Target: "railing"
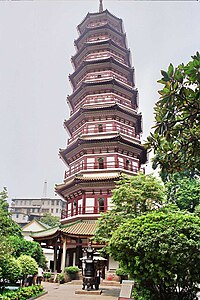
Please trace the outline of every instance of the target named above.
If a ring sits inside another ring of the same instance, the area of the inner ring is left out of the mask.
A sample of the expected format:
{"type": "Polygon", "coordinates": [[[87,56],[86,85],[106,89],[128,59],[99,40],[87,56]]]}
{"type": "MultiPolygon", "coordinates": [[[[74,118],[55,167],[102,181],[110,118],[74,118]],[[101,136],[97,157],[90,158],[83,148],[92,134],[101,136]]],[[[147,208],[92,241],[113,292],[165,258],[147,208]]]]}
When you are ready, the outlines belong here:
{"type": "Polygon", "coordinates": [[[74,216],[86,214],[86,215],[91,214],[99,214],[103,212],[105,212],[110,209],[112,208],[110,207],[98,206],[80,206],[78,207],[74,207],[73,209],[67,210],[62,210],[61,213],[61,219],[73,217],[74,216]]]}
{"type": "Polygon", "coordinates": [[[108,93],[104,94],[94,95],[89,95],[85,97],[80,101],[76,104],[75,103],[74,111],[72,111],[72,113],[76,112],[81,106],[86,105],[97,104],[99,103],[103,104],[110,103],[118,103],[123,105],[134,110],[134,109],[131,104],[131,101],[128,99],[124,98],[112,93],[108,93]]]}
{"type": "Polygon", "coordinates": [[[114,133],[119,132],[129,136],[136,139],[136,142],[138,142],[138,138],[135,133],[135,128],[131,127],[127,125],[121,124],[120,122],[116,121],[114,122],[105,122],[107,123],[101,122],[102,126],[102,130],[100,132],[99,127],[99,122],[95,124],[94,122],[92,123],[93,127],[94,128],[90,128],[90,123],[89,123],[82,128],[81,130],[76,133],[74,133],[74,136],[69,139],[68,140],[68,144],[72,143],[74,141],[80,136],[84,134],[101,134],[101,135],[109,133],[114,133]]]}
{"type": "Polygon", "coordinates": [[[111,79],[116,79],[123,83],[124,84],[129,87],[132,87],[132,83],[129,81],[124,77],[112,71],[105,71],[107,72],[102,72],[90,73],[85,76],[86,77],[81,78],[81,79],[77,84],[77,89],[80,86],[81,82],[100,82],[106,79],[106,80],[111,79]]]}
{"type": "Polygon", "coordinates": [[[77,165],[73,167],[69,168],[71,169],[65,172],[65,179],[71,176],[72,175],[76,174],[81,171],[86,170],[105,170],[121,168],[122,169],[127,170],[136,174],[137,174],[139,170],[138,167],[134,166],[132,166],[131,162],[127,164],[117,161],[118,162],[106,162],[106,161],[102,163],[101,164],[96,162],[94,163],[85,163],[82,161],[77,165]]]}

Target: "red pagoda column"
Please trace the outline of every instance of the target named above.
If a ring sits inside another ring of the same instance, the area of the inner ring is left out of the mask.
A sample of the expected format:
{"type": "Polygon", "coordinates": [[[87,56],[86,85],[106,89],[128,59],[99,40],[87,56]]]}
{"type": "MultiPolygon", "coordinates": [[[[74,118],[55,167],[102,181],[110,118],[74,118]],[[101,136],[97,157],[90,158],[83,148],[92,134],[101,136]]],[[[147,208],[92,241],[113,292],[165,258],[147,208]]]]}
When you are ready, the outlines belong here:
{"type": "Polygon", "coordinates": [[[130,56],[130,51],[127,47],[126,36],[123,30],[122,20],[113,15],[107,10],[103,10],[102,1],[98,13],[89,13],[78,27],[79,36],[74,43],[78,52],[72,57],[72,63],[75,71],[69,76],[74,92],[67,98],[71,109],[71,115],[69,119],[64,121],[64,125],[70,136],[66,149],[60,149],[60,156],[69,170],[65,172],[64,183],[56,185],[56,192],[66,200],[66,212],[64,216],[65,220],[79,216],[93,219],[99,217],[99,213],[108,209],[110,204],[112,190],[120,174],[137,175],[140,165],[146,162],[146,153],[140,140],[142,116],[138,112],[138,93],[134,81],[134,69],[131,65],[130,56]]]}

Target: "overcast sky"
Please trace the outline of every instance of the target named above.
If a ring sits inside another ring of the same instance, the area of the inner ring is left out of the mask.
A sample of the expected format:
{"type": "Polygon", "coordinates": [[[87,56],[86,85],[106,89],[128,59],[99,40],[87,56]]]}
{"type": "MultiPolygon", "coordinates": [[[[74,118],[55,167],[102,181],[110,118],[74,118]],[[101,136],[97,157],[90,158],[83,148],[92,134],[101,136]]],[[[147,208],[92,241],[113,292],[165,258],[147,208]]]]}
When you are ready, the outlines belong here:
{"type": "MultiPolygon", "coordinates": [[[[59,148],[65,148],[67,140],[67,135],[63,127],[63,122],[69,115],[69,109],[66,102],[66,96],[72,92],[67,75],[73,72],[70,59],[75,52],[73,42],[78,36],[76,27],[83,19],[88,12],[96,12],[98,8],[98,0],[90,0],[68,1],[0,1],[0,136],[1,140],[0,165],[0,191],[5,185],[8,189],[10,198],[18,197],[41,197],[43,193],[44,180],[48,181],[47,196],[54,197],[54,184],[63,182],[65,166],[58,156],[59,148]]],[[[131,50],[133,64],[136,70],[136,85],[139,90],[140,100],[139,110],[143,113],[144,140],[149,133],[153,124],[153,107],[158,98],[157,90],[161,87],[155,82],[160,78],[160,69],[166,69],[170,62],[175,65],[188,62],[191,56],[200,48],[200,3],[196,1],[117,1],[105,0],[104,5],[110,12],[123,19],[125,30],[127,34],[128,45],[131,50]]]]}

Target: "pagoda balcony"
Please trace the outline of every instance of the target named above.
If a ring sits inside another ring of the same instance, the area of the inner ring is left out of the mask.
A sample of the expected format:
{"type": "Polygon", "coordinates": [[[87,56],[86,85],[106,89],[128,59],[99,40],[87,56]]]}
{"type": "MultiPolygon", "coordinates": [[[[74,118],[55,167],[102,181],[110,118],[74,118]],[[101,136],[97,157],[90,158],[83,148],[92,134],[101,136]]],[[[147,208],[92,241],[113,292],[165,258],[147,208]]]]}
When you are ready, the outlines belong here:
{"type": "MultiPolygon", "coordinates": [[[[139,171],[139,168],[135,166],[127,165],[125,163],[121,162],[106,162],[102,164],[96,163],[83,163],[83,162],[78,165],[72,169],[73,168],[69,168],[71,169],[65,172],[65,176],[64,180],[82,171],[101,171],[121,169],[128,171],[132,173],[137,174],[139,171]]],[[[141,171],[143,172],[143,170],[140,170],[141,171]]]]}
{"type": "Polygon", "coordinates": [[[66,211],[68,210],[64,209],[61,212],[61,219],[70,218],[77,216],[86,215],[100,215],[100,213],[102,213],[112,209],[112,207],[104,207],[98,206],[100,207],[94,206],[81,206],[77,207],[74,207],[73,209],[66,211]]]}
{"type": "Polygon", "coordinates": [[[121,57],[111,52],[107,51],[103,52],[95,53],[92,53],[83,58],[83,60],[87,61],[91,61],[107,58],[113,57],[114,58],[123,64],[127,65],[127,64],[124,58],[121,57]]]}
{"type": "Polygon", "coordinates": [[[92,53],[88,55],[88,54],[84,57],[77,63],[76,68],[80,67],[80,66],[84,61],[87,62],[91,62],[93,63],[104,60],[104,59],[113,58],[117,61],[120,62],[121,65],[126,67],[126,69],[129,65],[129,62],[124,58],[121,57],[117,55],[112,52],[106,51],[108,52],[96,53],[92,53]]]}
{"type": "Polygon", "coordinates": [[[76,88],[78,88],[83,81],[86,82],[100,82],[104,80],[108,80],[115,79],[119,80],[119,81],[129,87],[132,87],[133,84],[124,77],[112,71],[106,71],[102,72],[99,72],[88,74],[80,80],[77,84],[76,88]]]}
{"type": "Polygon", "coordinates": [[[135,111],[133,108],[130,100],[123,97],[118,96],[117,94],[109,93],[104,93],[106,94],[102,94],[96,95],[97,94],[92,95],[88,95],[81,100],[80,101],[77,106],[75,106],[73,111],[71,111],[71,115],[72,114],[79,110],[81,106],[87,105],[102,104],[102,105],[109,104],[113,104],[118,103],[130,108],[131,109],[135,112],[135,111]]]}
{"type": "Polygon", "coordinates": [[[96,22],[89,22],[91,23],[87,24],[86,29],[91,29],[101,27],[108,24],[109,25],[116,30],[117,28],[117,31],[122,32],[122,31],[119,25],[116,22],[115,24],[110,22],[106,20],[107,21],[100,21],[100,20],[96,22]]]}
{"type": "Polygon", "coordinates": [[[97,123],[92,122],[87,122],[87,124],[84,124],[72,134],[74,136],[69,139],[68,140],[68,144],[72,143],[74,141],[79,137],[86,134],[91,135],[96,134],[101,135],[109,133],[113,133],[115,134],[120,132],[120,133],[128,135],[130,137],[134,138],[136,143],[140,142],[140,138],[135,132],[135,128],[120,122],[121,121],[114,120],[116,121],[101,121],[97,123]]]}

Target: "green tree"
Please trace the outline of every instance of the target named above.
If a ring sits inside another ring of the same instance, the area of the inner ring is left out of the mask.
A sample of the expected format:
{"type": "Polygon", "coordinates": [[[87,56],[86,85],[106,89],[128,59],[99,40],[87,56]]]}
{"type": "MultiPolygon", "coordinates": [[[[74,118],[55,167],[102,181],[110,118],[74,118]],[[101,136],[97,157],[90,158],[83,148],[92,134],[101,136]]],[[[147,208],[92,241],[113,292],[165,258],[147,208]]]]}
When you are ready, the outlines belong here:
{"type": "Polygon", "coordinates": [[[24,282],[24,281],[27,277],[29,275],[35,276],[38,272],[38,265],[36,261],[31,257],[27,255],[21,255],[17,260],[21,268],[21,272],[23,284],[24,282]]]}
{"type": "Polygon", "coordinates": [[[163,78],[157,82],[164,84],[163,90],[159,91],[161,96],[155,107],[155,119],[156,123],[154,127],[155,131],[148,136],[146,145],[148,149],[153,149],[155,155],[153,159],[153,168],[160,168],[162,178],[165,180],[170,173],[189,171],[192,173],[200,171],[200,126],[199,128],[200,117],[199,113],[200,109],[200,56],[197,51],[196,55],[192,56],[192,60],[186,65],[182,64],[175,68],[170,64],[167,71],[161,71],[163,78]]]}
{"type": "Polygon", "coordinates": [[[54,216],[49,213],[45,213],[40,219],[40,221],[52,227],[57,226],[60,224],[60,218],[56,216],[54,216]]]}
{"type": "Polygon", "coordinates": [[[196,178],[184,175],[179,173],[176,173],[170,176],[170,180],[165,184],[167,190],[168,200],[169,202],[177,204],[178,207],[182,210],[186,210],[190,212],[194,212],[196,207],[200,204],[200,182],[198,178],[196,178]]]}
{"type": "Polygon", "coordinates": [[[160,207],[166,200],[164,187],[161,181],[151,174],[149,175],[140,174],[136,176],[122,176],[120,180],[117,183],[116,187],[113,192],[112,203],[112,210],[102,214],[101,218],[98,220],[98,224],[97,229],[95,235],[95,240],[102,242],[108,243],[113,233],[118,227],[118,226],[124,222],[128,219],[134,218],[139,215],[148,211],[154,210],[160,207]]]}
{"type": "Polygon", "coordinates": [[[11,217],[9,213],[8,212],[8,203],[6,200],[8,196],[7,195],[7,190],[5,187],[1,193],[0,191],[0,237],[2,236],[17,235],[21,236],[21,229],[19,225],[11,219],[11,217]]]}
{"type": "Polygon", "coordinates": [[[2,272],[1,275],[1,279],[3,279],[3,281],[8,280],[12,283],[16,283],[21,277],[21,267],[18,261],[18,260],[11,256],[6,256],[2,258],[1,263],[2,272]]]}
{"type": "Polygon", "coordinates": [[[8,209],[9,205],[7,201],[8,196],[7,193],[7,189],[8,188],[4,187],[2,192],[0,192],[0,211],[5,212],[3,213],[8,213],[8,209]]]}
{"type": "Polygon", "coordinates": [[[128,220],[123,224],[114,232],[109,244],[111,255],[125,267],[133,277],[142,289],[142,293],[146,290],[151,294],[148,299],[163,300],[188,300],[196,299],[197,286],[200,281],[199,277],[200,271],[200,254],[199,250],[200,244],[200,219],[194,215],[187,213],[180,212],[174,213],[165,213],[161,211],[156,211],[128,220]]]}
{"type": "Polygon", "coordinates": [[[34,241],[28,241],[23,238],[16,236],[10,236],[8,240],[9,240],[10,245],[12,248],[13,252],[13,256],[17,258],[18,257],[23,254],[24,255],[28,255],[35,259],[39,266],[43,268],[47,267],[46,266],[46,259],[42,249],[39,243],[34,241]]]}

